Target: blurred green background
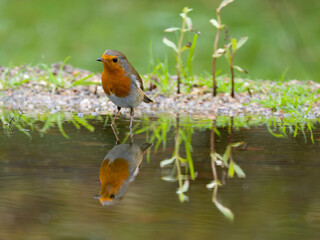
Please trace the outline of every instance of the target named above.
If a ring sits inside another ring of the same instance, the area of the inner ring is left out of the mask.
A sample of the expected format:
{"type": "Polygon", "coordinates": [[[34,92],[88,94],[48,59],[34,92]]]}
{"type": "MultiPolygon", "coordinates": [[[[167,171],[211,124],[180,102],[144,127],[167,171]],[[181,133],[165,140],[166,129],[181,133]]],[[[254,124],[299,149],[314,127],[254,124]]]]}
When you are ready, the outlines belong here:
{"type": "MultiPolygon", "coordinates": [[[[67,56],[71,56],[69,63],[75,66],[97,72],[101,71],[102,66],[94,60],[102,55],[104,49],[114,49],[124,52],[132,63],[141,74],[151,72],[149,48],[151,41],[154,57],[162,61],[167,57],[170,63],[174,63],[173,53],[161,42],[164,36],[175,41],[175,33],[163,33],[164,28],[181,25],[179,14],[183,7],[187,6],[194,9],[190,14],[194,27],[201,32],[196,48],[194,62],[194,70],[196,74],[211,72],[211,60],[213,40],[216,32],[214,27],[209,23],[209,19],[216,17],[215,10],[221,0],[164,0],[160,1],[140,0],[131,1],[125,0],[110,1],[106,0],[85,1],[67,0],[0,0],[0,65],[6,66],[10,64],[17,65],[25,63],[51,63],[64,60],[67,56]]],[[[318,42],[320,37],[320,0],[303,1],[299,0],[237,0],[222,10],[222,21],[229,26],[229,36],[234,37],[249,36],[249,40],[239,51],[234,63],[250,71],[248,77],[255,79],[278,79],[283,72],[288,69],[286,77],[291,79],[319,81],[320,51],[320,46],[318,42]]],[[[218,68],[226,70],[225,59],[221,59],[218,64],[218,68]]],[[[170,64],[173,70],[175,64],[170,64]]]]}

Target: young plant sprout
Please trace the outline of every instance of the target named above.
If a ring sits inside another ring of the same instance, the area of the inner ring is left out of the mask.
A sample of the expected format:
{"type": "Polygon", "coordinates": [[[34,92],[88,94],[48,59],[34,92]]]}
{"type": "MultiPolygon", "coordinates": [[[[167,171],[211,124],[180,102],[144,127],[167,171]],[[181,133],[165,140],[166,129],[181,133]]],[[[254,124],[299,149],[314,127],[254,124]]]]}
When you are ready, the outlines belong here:
{"type": "Polygon", "coordinates": [[[181,78],[181,74],[182,72],[185,77],[187,76],[186,71],[186,70],[183,65],[182,58],[181,60],[181,55],[185,50],[189,50],[189,55],[187,61],[187,67],[190,75],[192,76],[192,62],[194,50],[198,35],[198,32],[194,31],[192,27],[192,21],[190,17],[188,17],[188,13],[193,10],[193,9],[186,7],[185,6],[180,14],[180,15],[182,19],[182,24],[181,28],[177,27],[171,27],[164,30],[166,32],[175,32],[179,31],[180,33],[179,39],[177,43],[177,44],[166,38],[163,38],[163,43],[167,46],[173,49],[176,58],[177,64],[176,63],[177,75],[177,92],[179,95],[180,91],[181,78]],[[186,32],[195,32],[191,43],[189,42],[185,44],[183,44],[184,37],[186,32]]]}
{"type": "Polygon", "coordinates": [[[217,58],[223,55],[225,55],[229,65],[231,72],[231,79],[232,83],[231,96],[234,97],[234,69],[235,69],[241,72],[247,73],[247,71],[242,69],[238,66],[234,66],[233,63],[234,57],[237,50],[247,41],[248,37],[243,37],[238,41],[234,38],[232,38],[230,43],[226,45],[222,48],[218,48],[218,44],[220,36],[221,30],[225,28],[225,25],[221,23],[221,18],[220,14],[222,9],[229,4],[235,0],[223,0],[220,4],[218,8],[216,10],[217,20],[212,18],[209,22],[214,26],[217,28],[217,32],[214,43],[213,50],[214,48],[213,59],[212,71],[213,85],[213,96],[217,96],[216,70],[216,62],[217,58]],[[231,52],[230,50],[230,46],[232,50],[231,52]]]}
{"type": "Polygon", "coordinates": [[[231,80],[232,84],[231,91],[231,95],[234,99],[234,69],[244,73],[248,73],[247,70],[245,70],[238,66],[233,65],[234,59],[235,54],[238,49],[247,41],[248,37],[243,37],[238,41],[234,38],[232,38],[230,43],[226,45],[224,49],[225,51],[225,56],[228,62],[230,68],[231,74],[231,80]],[[230,49],[231,46],[231,51],[230,49]]]}
{"type": "Polygon", "coordinates": [[[217,28],[217,32],[214,43],[213,50],[213,56],[212,54],[213,59],[212,68],[213,88],[213,96],[216,96],[217,94],[216,72],[216,62],[217,58],[221,56],[225,53],[225,49],[223,48],[218,48],[218,46],[221,30],[225,28],[225,25],[221,23],[221,18],[220,14],[221,10],[229,4],[235,0],[223,0],[220,4],[218,8],[216,10],[217,20],[215,19],[210,19],[210,21],[209,21],[213,26],[217,28]]]}

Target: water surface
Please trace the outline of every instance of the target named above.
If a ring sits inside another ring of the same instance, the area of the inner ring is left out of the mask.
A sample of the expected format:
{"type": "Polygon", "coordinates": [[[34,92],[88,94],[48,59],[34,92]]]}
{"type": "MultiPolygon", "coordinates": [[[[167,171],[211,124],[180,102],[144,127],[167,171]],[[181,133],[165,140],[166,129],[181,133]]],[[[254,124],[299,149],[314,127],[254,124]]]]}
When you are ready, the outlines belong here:
{"type": "Polygon", "coordinates": [[[320,178],[319,140],[320,136],[319,124],[313,121],[311,133],[306,125],[303,133],[300,127],[295,134],[293,126],[289,127],[283,132],[280,124],[260,123],[258,119],[224,118],[216,121],[183,117],[173,118],[142,118],[135,121],[133,144],[129,138],[129,119],[119,119],[116,130],[122,144],[132,144],[139,146],[147,142],[152,142],[153,146],[145,153],[139,172],[129,186],[123,199],[112,205],[104,206],[94,197],[99,193],[101,185],[99,177],[100,167],[105,157],[117,144],[112,128],[104,123],[104,117],[92,117],[86,121],[95,129],[82,127],[77,129],[71,121],[62,123],[64,135],[57,124],[41,132],[45,125],[45,121],[37,120],[21,129],[13,124],[12,131],[3,127],[1,136],[0,169],[0,239],[303,239],[320,239],[320,191],[318,185],[320,178]],[[215,164],[217,176],[221,185],[213,197],[214,191],[206,187],[214,178],[210,154],[213,148],[211,139],[213,139],[215,152],[223,156],[230,142],[240,144],[231,148],[232,157],[235,164],[241,168],[246,177],[240,178],[235,170],[234,177],[228,177],[229,169],[215,164]],[[213,198],[225,209],[229,209],[234,217],[233,221],[224,215],[213,202],[213,198]],[[175,156],[174,151],[179,152],[180,161],[173,160],[161,168],[160,163],[175,156]],[[176,193],[179,188],[186,191],[176,193]],[[216,129],[214,136],[211,129],[216,129]]]}

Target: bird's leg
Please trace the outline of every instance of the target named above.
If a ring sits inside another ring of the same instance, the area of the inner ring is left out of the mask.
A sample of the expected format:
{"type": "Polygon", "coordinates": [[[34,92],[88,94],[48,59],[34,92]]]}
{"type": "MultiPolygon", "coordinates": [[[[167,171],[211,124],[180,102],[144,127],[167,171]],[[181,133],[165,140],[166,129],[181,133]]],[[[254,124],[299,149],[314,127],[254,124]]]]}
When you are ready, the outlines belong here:
{"type": "Polygon", "coordinates": [[[131,108],[130,113],[131,118],[130,121],[130,135],[131,139],[133,139],[132,126],[134,115],[134,108],[131,108]]]}
{"type": "Polygon", "coordinates": [[[130,114],[131,118],[130,123],[130,130],[132,127],[134,115],[134,108],[131,108],[130,114]]]}
{"type": "Polygon", "coordinates": [[[121,107],[117,107],[118,110],[111,124],[112,125],[113,125],[121,109],[121,107]]]}
{"type": "Polygon", "coordinates": [[[111,127],[115,136],[116,140],[116,145],[120,143],[120,140],[117,134],[115,129],[114,128],[112,124],[111,127]]]}

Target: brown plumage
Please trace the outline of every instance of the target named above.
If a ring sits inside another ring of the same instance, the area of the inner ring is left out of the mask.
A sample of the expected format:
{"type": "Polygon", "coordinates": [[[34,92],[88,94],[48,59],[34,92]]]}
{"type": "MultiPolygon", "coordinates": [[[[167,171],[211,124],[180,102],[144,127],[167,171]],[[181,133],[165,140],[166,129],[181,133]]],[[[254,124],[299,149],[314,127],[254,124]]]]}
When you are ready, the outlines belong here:
{"type": "Polygon", "coordinates": [[[138,106],[142,101],[146,103],[153,102],[149,97],[145,95],[143,91],[144,89],[142,80],[140,76],[134,68],[127,59],[125,55],[120,52],[113,50],[107,50],[103,53],[102,57],[97,59],[97,61],[101,61],[103,63],[104,69],[102,73],[102,84],[104,91],[110,100],[118,107],[118,111],[113,120],[111,125],[113,125],[117,116],[122,108],[130,108],[131,121],[130,122],[130,128],[132,127],[134,108],[138,106]]]}

